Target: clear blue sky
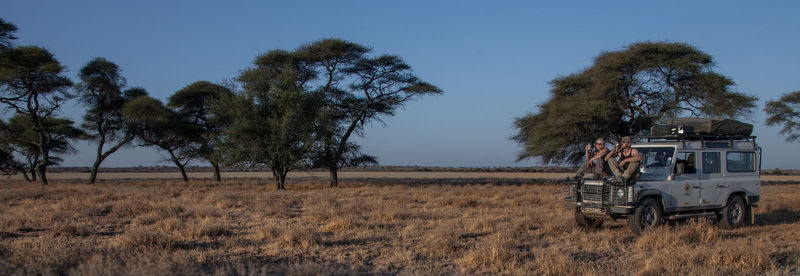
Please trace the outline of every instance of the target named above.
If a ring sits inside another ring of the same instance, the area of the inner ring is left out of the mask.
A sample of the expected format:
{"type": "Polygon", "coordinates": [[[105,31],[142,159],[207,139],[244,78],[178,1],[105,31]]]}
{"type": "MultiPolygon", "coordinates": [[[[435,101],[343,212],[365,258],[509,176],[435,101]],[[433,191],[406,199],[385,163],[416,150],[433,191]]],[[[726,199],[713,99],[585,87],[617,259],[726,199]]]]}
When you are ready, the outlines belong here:
{"type": "MultiPolygon", "coordinates": [[[[764,150],[763,168],[799,168],[800,143],[785,143],[777,128],[764,127],[763,103],[800,88],[800,1],[554,1],[548,4],[535,1],[96,1],[35,1],[5,0],[0,3],[0,16],[19,26],[17,45],[40,45],[50,50],[69,70],[68,75],[74,79],[82,66],[93,57],[104,57],[120,65],[130,86],[141,86],[162,100],[186,85],[199,80],[218,81],[236,76],[260,54],[275,48],[292,49],[305,42],[334,36],[372,47],[375,53],[395,54],[404,58],[421,78],[442,88],[446,93],[411,103],[395,116],[367,129],[365,137],[358,139],[366,153],[377,155],[382,165],[480,166],[538,166],[535,160],[514,163],[519,146],[507,138],[514,134],[513,119],[534,111],[548,96],[548,80],[590,67],[593,58],[603,50],[616,50],[635,41],[686,42],[715,57],[717,71],[734,79],[738,90],[760,97],[758,109],[750,120],[764,150]]],[[[161,154],[149,149],[127,149],[106,160],[105,166],[166,165],[161,154]]],[[[92,146],[82,143],[77,154],[65,157],[64,166],[90,166],[94,158],[92,146]]],[[[78,121],[84,109],[71,103],[64,113],[78,121]]]]}

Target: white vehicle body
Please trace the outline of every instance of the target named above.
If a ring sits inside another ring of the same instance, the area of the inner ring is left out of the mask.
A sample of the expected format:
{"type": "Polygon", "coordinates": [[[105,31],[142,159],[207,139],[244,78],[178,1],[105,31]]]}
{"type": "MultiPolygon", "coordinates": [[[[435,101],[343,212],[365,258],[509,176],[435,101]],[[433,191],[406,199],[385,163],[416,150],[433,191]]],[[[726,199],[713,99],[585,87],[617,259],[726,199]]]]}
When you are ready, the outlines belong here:
{"type": "Polygon", "coordinates": [[[637,234],[645,228],[658,225],[662,219],[678,219],[699,216],[715,216],[724,228],[732,228],[754,223],[753,211],[760,199],[760,172],[761,150],[755,142],[755,137],[728,137],[724,139],[717,137],[698,137],[694,139],[651,141],[633,145],[639,152],[641,158],[639,170],[641,175],[625,183],[616,182],[606,179],[585,179],[572,184],[568,201],[574,203],[577,223],[582,226],[598,227],[602,224],[602,220],[629,217],[632,230],[637,234]]]}

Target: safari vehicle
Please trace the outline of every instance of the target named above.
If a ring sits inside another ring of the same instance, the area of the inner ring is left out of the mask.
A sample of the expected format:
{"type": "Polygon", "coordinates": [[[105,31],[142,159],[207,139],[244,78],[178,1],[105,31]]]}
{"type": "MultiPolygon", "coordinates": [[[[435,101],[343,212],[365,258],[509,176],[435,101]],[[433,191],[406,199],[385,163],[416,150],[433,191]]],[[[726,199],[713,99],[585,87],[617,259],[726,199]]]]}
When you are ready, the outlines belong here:
{"type": "Polygon", "coordinates": [[[583,227],[596,228],[602,226],[603,222],[610,219],[628,218],[630,228],[637,235],[647,229],[658,226],[666,220],[673,220],[704,216],[713,217],[723,229],[731,229],[755,223],[752,209],[758,205],[760,192],[760,172],[761,150],[755,141],[755,136],[750,136],[752,125],[732,120],[714,120],[710,123],[690,121],[693,125],[704,124],[712,125],[717,124],[717,128],[708,129],[701,126],[701,132],[691,125],[684,124],[652,127],[650,136],[635,137],[641,142],[632,146],[639,151],[641,157],[639,173],[625,183],[607,179],[583,179],[571,183],[567,200],[574,207],[576,223],[583,227]]]}

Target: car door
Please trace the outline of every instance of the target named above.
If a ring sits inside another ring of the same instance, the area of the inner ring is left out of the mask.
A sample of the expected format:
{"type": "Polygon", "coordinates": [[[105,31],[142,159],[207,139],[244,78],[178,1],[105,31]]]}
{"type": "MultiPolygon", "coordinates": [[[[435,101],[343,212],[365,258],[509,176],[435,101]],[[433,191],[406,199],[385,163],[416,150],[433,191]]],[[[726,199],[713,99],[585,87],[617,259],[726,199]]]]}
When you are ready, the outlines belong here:
{"type": "Polygon", "coordinates": [[[688,209],[697,208],[700,202],[701,181],[697,163],[698,160],[696,151],[679,151],[676,155],[675,169],[674,170],[675,176],[670,187],[670,193],[673,197],[672,202],[678,211],[688,209]],[[683,174],[679,174],[678,167],[683,165],[684,169],[683,174]]]}
{"type": "Polygon", "coordinates": [[[701,156],[701,174],[700,205],[707,207],[716,207],[720,206],[725,186],[725,178],[722,169],[721,151],[704,151],[701,156]]]}

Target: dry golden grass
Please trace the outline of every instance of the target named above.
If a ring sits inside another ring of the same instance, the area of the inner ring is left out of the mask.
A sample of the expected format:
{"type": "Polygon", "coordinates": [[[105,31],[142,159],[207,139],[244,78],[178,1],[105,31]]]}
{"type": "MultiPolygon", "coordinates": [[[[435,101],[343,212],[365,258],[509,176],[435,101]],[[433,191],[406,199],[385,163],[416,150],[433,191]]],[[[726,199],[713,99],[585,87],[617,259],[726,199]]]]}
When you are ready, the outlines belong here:
{"type": "Polygon", "coordinates": [[[756,210],[757,225],[731,231],[721,230],[708,220],[695,220],[667,225],[638,237],[632,234],[624,221],[608,222],[601,230],[589,231],[576,228],[570,211],[562,201],[564,189],[556,184],[495,185],[491,183],[463,185],[438,184],[434,185],[387,179],[368,182],[345,181],[340,188],[326,188],[323,181],[290,182],[288,191],[274,191],[271,183],[252,180],[239,180],[220,183],[196,181],[189,184],[173,181],[145,181],[109,182],[93,185],[57,181],[49,186],[12,181],[0,182],[0,274],[150,275],[195,274],[349,274],[372,273],[451,274],[548,274],[553,275],[606,274],[800,274],[800,185],[763,186],[761,204],[756,210]]]}

